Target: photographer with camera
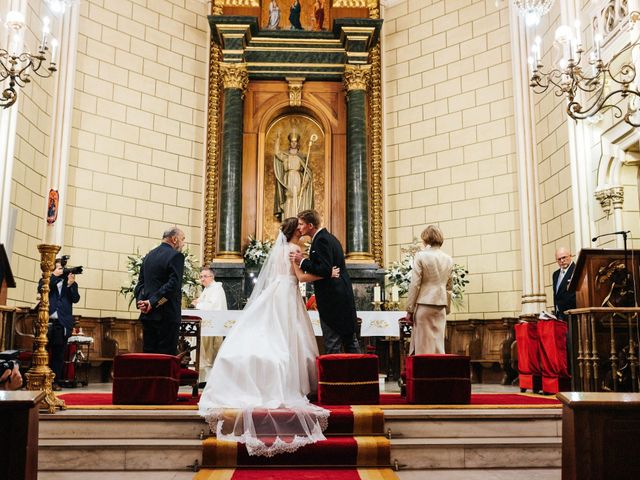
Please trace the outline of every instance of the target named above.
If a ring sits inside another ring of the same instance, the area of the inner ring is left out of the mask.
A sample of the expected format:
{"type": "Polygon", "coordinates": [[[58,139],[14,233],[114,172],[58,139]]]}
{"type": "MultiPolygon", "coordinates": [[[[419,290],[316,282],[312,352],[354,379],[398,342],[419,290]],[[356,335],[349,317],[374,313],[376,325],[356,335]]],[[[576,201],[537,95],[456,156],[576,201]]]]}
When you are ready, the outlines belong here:
{"type": "MultiPolygon", "coordinates": [[[[55,375],[53,390],[60,390],[63,373],[64,357],[67,341],[70,336],[74,325],[73,310],[73,304],[79,301],[80,297],[75,275],[82,273],[82,267],[65,268],[69,256],[64,256],[55,260],[55,267],[50,278],[49,305],[49,323],[48,336],[50,356],[50,366],[55,375]]],[[[42,292],[42,279],[38,286],[38,293],[42,292]]]]}
{"type": "Polygon", "coordinates": [[[20,389],[22,386],[22,377],[19,370],[19,365],[17,362],[0,360],[0,390],[7,390],[11,391],[20,389]]]}

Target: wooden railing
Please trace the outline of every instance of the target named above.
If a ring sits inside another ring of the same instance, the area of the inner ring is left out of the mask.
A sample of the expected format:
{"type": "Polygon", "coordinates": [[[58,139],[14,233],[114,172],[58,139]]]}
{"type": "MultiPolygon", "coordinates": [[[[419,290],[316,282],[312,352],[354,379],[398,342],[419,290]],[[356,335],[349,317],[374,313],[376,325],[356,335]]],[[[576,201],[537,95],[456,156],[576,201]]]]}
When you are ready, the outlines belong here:
{"type": "Polygon", "coordinates": [[[588,392],[609,391],[629,391],[636,392],[640,391],[638,350],[639,332],[638,316],[640,312],[640,308],[636,307],[591,307],[569,310],[570,318],[571,344],[573,352],[572,359],[573,386],[575,390],[588,392]]]}

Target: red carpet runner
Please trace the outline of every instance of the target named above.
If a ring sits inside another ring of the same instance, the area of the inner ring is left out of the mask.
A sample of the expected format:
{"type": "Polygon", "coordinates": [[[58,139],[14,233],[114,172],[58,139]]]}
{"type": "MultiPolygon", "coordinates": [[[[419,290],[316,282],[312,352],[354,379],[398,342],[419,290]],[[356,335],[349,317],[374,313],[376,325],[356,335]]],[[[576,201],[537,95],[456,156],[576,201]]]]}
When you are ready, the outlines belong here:
{"type": "Polygon", "coordinates": [[[193,480],[397,480],[398,478],[394,472],[390,469],[310,469],[297,468],[293,469],[217,469],[213,470],[207,469],[203,469],[195,475],[193,480]]]}
{"type": "MultiPolygon", "coordinates": [[[[544,397],[540,395],[514,393],[510,394],[496,393],[485,393],[471,394],[471,405],[443,405],[431,406],[407,404],[406,399],[396,393],[380,394],[380,406],[387,408],[491,408],[501,407],[512,408],[560,408],[560,402],[553,396],[544,397]]],[[[141,405],[137,406],[113,405],[111,393],[64,393],[58,396],[65,401],[67,406],[71,408],[111,408],[128,409],[132,408],[153,409],[170,409],[175,408],[196,410],[198,398],[194,398],[189,394],[179,394],[180,400],[173,405],[167,406],[151,406],[141,405]]],[[[333,410],[338,409],[349,410],[349,407],[329,407],[333,410]]]]}

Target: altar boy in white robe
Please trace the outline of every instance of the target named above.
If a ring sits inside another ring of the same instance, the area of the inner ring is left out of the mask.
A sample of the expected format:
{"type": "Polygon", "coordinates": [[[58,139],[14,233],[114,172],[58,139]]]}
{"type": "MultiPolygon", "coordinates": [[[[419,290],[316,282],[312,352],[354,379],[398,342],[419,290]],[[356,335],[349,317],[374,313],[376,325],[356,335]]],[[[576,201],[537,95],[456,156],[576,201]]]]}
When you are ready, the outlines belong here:
{"type": "MultiPolygon", "coordinates": [[[[194,303],[196,309],[203,310],[227,310],[227,303],[225,293],[221,283],[215,281],[214,272],[211,267],[202,267],[200,273],[200,282],[203,287],[203,291],[199,297],[194,303]]],[[[200,359],[199,382],[205,382],[224,337],[212,337],[208,336],[200,338],[200,359]]]]}

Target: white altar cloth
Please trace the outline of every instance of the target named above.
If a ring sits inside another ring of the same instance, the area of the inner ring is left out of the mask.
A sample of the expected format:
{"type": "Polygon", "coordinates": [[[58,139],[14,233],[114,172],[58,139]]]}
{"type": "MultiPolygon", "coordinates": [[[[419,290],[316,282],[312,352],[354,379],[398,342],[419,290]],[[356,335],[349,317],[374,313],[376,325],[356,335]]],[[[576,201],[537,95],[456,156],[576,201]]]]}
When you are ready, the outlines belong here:
{"type": "MultiPolygon", "coordinates": [[[[399,320],[405,316],[407,312],[397,311],[357,311],[358,317],[362,319],[361,332],[361,337],[371,337],[375,336],[390,337],[399,337],[399,320]]],[[[238,310],[209,311],[192,309],[182,310],[182,317],[189,316],[201,318],[201,336],[227,336],[239,318],[242,311],[238,310]]],[[[320,338],[322,334],[320,323],[319,316],[317,311],[308,311],[315,335],[320,338]]]]}

